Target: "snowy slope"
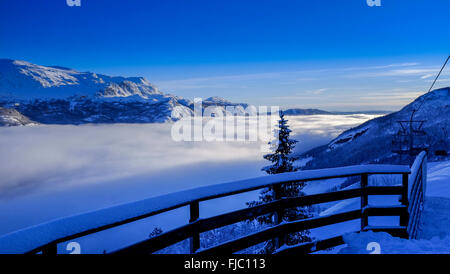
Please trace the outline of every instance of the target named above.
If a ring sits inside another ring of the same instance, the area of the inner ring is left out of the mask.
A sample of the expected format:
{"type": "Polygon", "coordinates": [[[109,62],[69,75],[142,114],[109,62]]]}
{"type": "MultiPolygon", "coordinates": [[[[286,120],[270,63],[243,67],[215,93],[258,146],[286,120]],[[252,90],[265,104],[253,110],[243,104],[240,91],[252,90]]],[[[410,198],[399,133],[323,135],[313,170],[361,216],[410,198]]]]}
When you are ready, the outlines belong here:
{"type": "Polygon", "coordinates": [[[19,112],[13,109],[8,109],[0,107],[0,127],[3,126],[12,126],[27,125],[31,125],[36,124],[38,123],[32,121],[27,117],[23,115],[19,112]]]}
{"type": "Polygon", "coordinates": [[[395,163],[396,161],[392,152],[392,141],[393,137],[399,130],[398,120],[409,120],[411,115],[412,110],[421,106],[415,117],[416,120],[424,120],[426,121],[423,127],[427,134],[425,142],[429,145],[431,153],[429,154],[430,160],[440,160],[433,156],[435,150],[439,149],[450,150],[450,141],[442,129],[445,128],[448,130],[450,123],[450,88],[442,88],[423,95],[397,112],[371,120],[359,126],[346,131],[326,145],[311,150],[302,154],[300,158],[306,158],[310,157],[314,158],[305,165],[305,169],[312,169],[341,166],[365,163],[395,163]]]}

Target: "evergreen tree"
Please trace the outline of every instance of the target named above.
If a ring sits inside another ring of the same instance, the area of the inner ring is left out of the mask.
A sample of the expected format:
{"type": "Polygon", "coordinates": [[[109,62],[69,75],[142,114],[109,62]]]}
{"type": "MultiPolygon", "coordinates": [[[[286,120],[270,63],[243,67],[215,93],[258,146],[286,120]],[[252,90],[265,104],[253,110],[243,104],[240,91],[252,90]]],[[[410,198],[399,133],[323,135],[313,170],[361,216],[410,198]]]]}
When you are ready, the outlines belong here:
{"type": "Polygon", "coordinates": [[[278,129],[276,129],[277,136],[277,140],[269,143],[275,151],[271,154],[264,155],[263,157],[267,160],[271,161],[274,165],[267,166],[261,169],[269,174],[278,174],[280,173],[297,171],[299,169],[293,166],[294,161],[298,160],[298,157],[294,157],[290,156],[291,153],[295,146],[298,141],[290,139],[289,140],[289,136],[291,131],[287,124],[288,120],[285,119],[282,111],[279,112],[280,118],[278,122],[278,129]]]}
{"type": "MultiPolygon", "coordinates": [[[[278,136],[277,140],[268,143],[273,148],[273,153],[264,155],[265,159],[273,163],[272,165],[262,168],[262,170],[269,174],[276,174],[288,172],[293,172],[299,170],[293,164],[298,158],[291,155],[297,141],[289,138],[291,130],[290,130],[286,120],[282,111],[279,112],[280,118],[276,132],[278,136]]],[[[301,191],[304,186],[304,183],[293,183],[282,185],[277,189],[279,197],[295,197],[302,196],[305,194],[301,191]]],[[[293,221],[309,217],[308,209],[304,207],[285,209],[282,215],[284,221],[293,221]]],[[[274,187],[269,187],[261,192],[259,196],[259,201],[253,201],[246,204],[250,207],[274,201],[275,199],[274,187]]],[[[291,245],[312,240],[309,236],[310,232],[306,230],[299,232],[288,234],[285,240],[287,245],[291,245]]],[[[262,224],[274,224],[274,214],[273,213],[256,218],[262,224]]],[[[264,253],[271,253],[275,250],[274,241],[268,241],[264,250],[264,253]]]]}

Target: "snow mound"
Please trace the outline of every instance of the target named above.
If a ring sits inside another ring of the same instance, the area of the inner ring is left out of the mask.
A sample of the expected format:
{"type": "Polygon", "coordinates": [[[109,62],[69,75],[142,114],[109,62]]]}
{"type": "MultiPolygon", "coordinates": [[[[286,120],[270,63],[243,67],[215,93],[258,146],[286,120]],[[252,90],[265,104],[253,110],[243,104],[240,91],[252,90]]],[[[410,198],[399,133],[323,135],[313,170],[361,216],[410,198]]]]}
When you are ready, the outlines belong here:
{"type": "Polygon", "coordinates": [[[411,240],[393,237],[389,234],[385,232],[378,232],[366,231],[368,232],[354,233],[343,235],[344,241],[348,246],[343,248],[338,253],[345,254],[368,254],[372,252],[372,249],[367,247],[371,243],[376,243],[380,246],[379,254],[450,254],[450,235],[442,239],[436,236],[429,240],[425,240],[421,239],[417,240],[411,240]]]}

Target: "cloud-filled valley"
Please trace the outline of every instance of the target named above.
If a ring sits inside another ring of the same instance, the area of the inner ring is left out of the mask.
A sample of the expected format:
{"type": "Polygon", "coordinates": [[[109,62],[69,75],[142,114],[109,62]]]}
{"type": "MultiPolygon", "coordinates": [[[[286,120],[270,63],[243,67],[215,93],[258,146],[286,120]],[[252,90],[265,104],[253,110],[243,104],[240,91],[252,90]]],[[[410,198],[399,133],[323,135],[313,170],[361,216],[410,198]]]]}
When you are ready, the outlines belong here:
{"type": "MultiPolygon", "coordinates": [[[[58,125],[0,128],[0,217],[8,224],[1,227],[0,234],[26,226],[59,217],[132,201],[183,189],[264,175],[260,169],[269,163],[262,158],[261,141],[257,142],[177,142],[173,141],[170,134],[172,124],[132,124],[64,126],[58,125]],[[15,208],[20,208],[21,216],[10,212],[15,208]]],[[[373,117],[369,115],[315,115],[287,117],[295,138],[300,141],[296,148],[296,152],[301,152],[318,145],[325,144],[344,130],[357,125],[373,117]]]]}

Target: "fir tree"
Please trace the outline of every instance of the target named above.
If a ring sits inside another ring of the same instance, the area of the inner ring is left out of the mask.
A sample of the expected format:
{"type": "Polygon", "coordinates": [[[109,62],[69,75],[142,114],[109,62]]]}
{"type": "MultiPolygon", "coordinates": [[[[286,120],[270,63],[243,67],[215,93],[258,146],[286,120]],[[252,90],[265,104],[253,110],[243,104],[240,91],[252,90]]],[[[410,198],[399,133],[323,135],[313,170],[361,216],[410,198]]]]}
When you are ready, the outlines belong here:
{"type": "Polygon", "coordinates": [[[276,129],[277,136],[277,140],[269,143],[275,151],[271,154],[264,155],[263,157],[267,160],[271,161],[274,165],[266,166],[262,170],[269,174],[278,174],[280,173],[297,171],[299,169],[293,166],[293,164],[299,158],[291,156],[290,155],[295,146],[298,141],[290,139],[289,138],[291,131],[287,124],[288,120],[285,119],[282,111],[279,112],[280,118],[278,122],[278,129],[276,129]]]}
{"type": "MultiPolygon", "coordinates": [[[[291,155],[297,141],[289,138],[291,131],[289,127],[282,111],[279,112],[280,118],[276,132],[278,135],[277,141],[269,142],[274,152],[263,156],[265,159],[273,163],[272,165],[262,168],[262,170],[269,174],[276,174],[288,172],[293,172],[299,170],[293,164],[298,158],[291,155]]],[[[304,186],[304,183],[293,183],[280,186],[277,191],[279,196],[288,198],[302,196],[305,194],[301,191],[304,186]]],[[[293,221],[309,217],[308,209],[304,207],[295,208],[285,209],[283,213],[283,221],[293,221]]],[[[306,230],[299,232],[288,234],[285,240],[287,245],[291,245],[312,240],[309,236],[310,232],[306,230]]],[[[250,207],[274,201],[274,187],[270,187],[260,192],[259,201],[253,201],[246,204],[250,207]]],[[[274,224],[274,213],[262,216],[261,216],[256,219],[262,224],[274,224]]],[[[271,253],[275,250],[274,241],[268,241],[263,252],[266,253],[271,253]]]]}

